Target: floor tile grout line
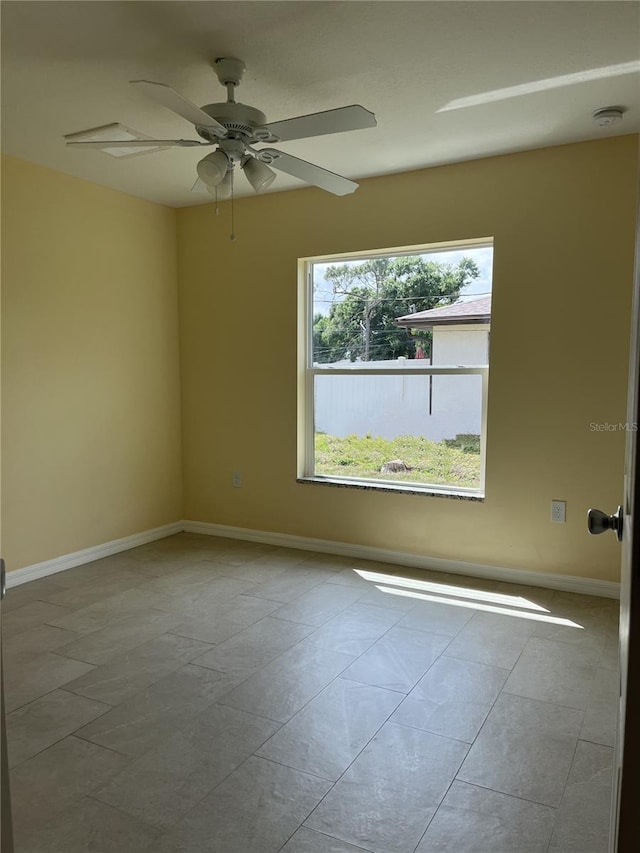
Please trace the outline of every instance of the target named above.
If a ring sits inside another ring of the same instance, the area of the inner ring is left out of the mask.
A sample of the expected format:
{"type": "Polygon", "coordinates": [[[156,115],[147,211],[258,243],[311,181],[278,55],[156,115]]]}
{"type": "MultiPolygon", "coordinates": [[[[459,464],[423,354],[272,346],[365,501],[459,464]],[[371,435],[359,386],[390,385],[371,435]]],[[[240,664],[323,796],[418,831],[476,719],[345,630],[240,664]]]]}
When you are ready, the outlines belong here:
{"type": "MultiPolygon", "coordinates": [[[[305,708],[331,684],[338,678],[340,677],[345,670],[356,661],[352,660],[336,675],[326,684],[322,687],[308,700],[289,717],[282,725],[286,724],[305,708]]],[[[281,653],[275,658],[268,662],[263,666],[268,666],[276,660],[288,653],[299,646],[304,644],[304,638],[281,653]]],[[[259,667],[259,669],[251,675],[255,675],[264,667],[259,667]]],[[[234,690],[236,686],[242,686],[237,684],[232,690],[234,690]]],[[[343,655],[347,657],[352,657],[354,656],[343,655]]],[[[274,721],[278,723],[283,721],[274,721]]],[[[336,654],[344,654],[342,653],[333,653],[336,654]]],[[[233,707],[232,705],[227,707],[233,707]]],[[[237,710],[243,710],[242,708],[237,710]]]]}
{"type": "MultiPolygon", "coordinates": [[[[436,657],[425,671],[406,694],[404,694],[404,698],[393,713],[395,713],[410,696],[420,683],[429,673],[434,666],[438,662],[443,658],[450,660],[460,660],[466,663],[475,663],[472,661],[468,661],[461,659],[452,658],[445,655],[446,650],[457,637],[457,635],[450,638],[450,641],[440,653],[436,657]]],[[[406,723],[398,723],[398,724],[407,726],[409,728],[414,728],[417,730],[426,731],[428,730],[421,729],[417,726],[412,726],[406,723]]],[[[469,743],[466,741],[462,741],[458,739],[449,737],[448,739],[457,740],[462,743],[469,743]]],[[[433,732],[428,732],[437,736],[446,737],[433,732]]],[[[497,696],[492,704],[491,709],[497,700],[497,696]]],[[[445,635],[436,635],[441,636],[446,639],[445,635]]],[[[468,744],[470,749],[472,744],[468,744]]],[[[463,630],[464,626],[459,630],[463,630]]],[[[383,688],[387,690],[391,688],[383,688]]],[[[402,691],[394,691],[398,692],[402,693],[402,691]]],[[[490,710],[486,715],[490,714],[490,710]]]]}
{"type": "MultiPolygon", "coordinates": [[[[329,784],[331,789],[336,784],[334,780],[320,774],[307,769],[303,769],[285,763],[270,756],[260,755],[257,753],[268,741],[281,730],[278,730],[259,746],[245,761],[251,758],[255,758],[304,775],[310,776],[321,781],[329,784]]],[[[281,726],[283,728],[286,723],[281,726]]]]}
{"type": "MultiPolygon", "coordinates": [[[[257,750],[255,751],[242,760],[237,766],[231,768],[210,788],[183,814],[177,816],[167,827],[160,830],[160,834],[165,834],[165,832],[170,832],[209,796],[225,781],[234,773],[238,770],[252,757],[261,758],[255,754],[257,750]]],[[[278,728],[259,745],[256,749],[261,749],[264,744],[283,727],[283,724],[269,718],[246,711],[240,712],[246,714],[255,718],[269,721],[277,724],[278,728]]],[[[135,756],[129,764],[129,767],[133,764],[155,749],[153,746],[151,749],[139,756],[135,756]]],[[[115,782],[120,774],[116,774],[111,781],[115,782]]],[[[207,708],[210,709],[219,703],[215,702],[207,708]]],[[[122,772],[126,772],[128,767],[125,767],[122,772]]],[[[221,705],[222,709],[230,707],[221,705]]],[[[95,792],[95,795],[99,794],[100,790],[95,792]]],[[[240,709],[231,709],[235,711],[240,709]]]]}
{"type": "MultiPolygon", "coordinates": [[[[326,798],[342,779],[360,756],[377,736],[385,725],[390,724],[407,728],[412,728],[399,723],[395,723],[390,719],[397,709],[396,707],[386,718],[367,742],[352,760],[331,787],[306,817],[300,826],[306,826],[306,822],[315,812],[326,798]]],[[[311,827],[307,826],[307,828],[316,831],[311,827]]],[[[339,840],[343,841],[344,840],[336,836],[339,840]]],[[[445,738],[449,740],[454,740],[450,738],[445,738]]],[[[352,842],[345,841],[345,843],[350,843],[352,842]]],[[[468,748],[465,756],[468,754],[468,748]]],[[[462,758],[460,767],[462,763],[463,759],[462,758]]]]}
{"type": "MultiPolygon", "coordinates": [[[[307,831],[321,835],[334,841],[342,842],[342,840],[342,839],[325,832],[305,826],[304,822],[302,822],[287,839],[281,847],[274,853],[281,853],[292,838],[301,828],[307,829],[307,831]]],[[[376,853],[369,848],[365,848],[352,842],[343,842],[350,845],[357,851],[362,851],[362,853],[376,853]]],[[[411,853],[408,850],[407,853],[411,853]]]]}
{"type": "MultiPolygon", "coordinates": [[[[572,754],[571,760],[569,764],[569,768],[565,779],[558,805],[558,812],[564,801],[565,795],[567,790],[568,780],[571,774],[576,757],[579,741],[579,739],[577,738],[572,754]]],[[[549,846],[550,846],[553,833],[553,830],[549,841],[549,846]]],[[[554,821],[554,828],[555,826],[555,819],[554,821]]],[[[557,817],[557,811],[556,814],[557,817]]]]}
{"type": "MultiPolygon", "coordinates": [[[[78,731],[90,722],[98,719],[109,711],[111,707],[109,708],[90,720],[86,723],[82,723],[77,729],[67,733],[63,736],[48,744],[31,755],[14,765],[11,765],[9,769],[9,776],[17,768],[38,755],[39,755],[51,747],[71,736],[83,737],[75,733],[78,731]]],[[[78,696],[68,691],[64,690],[64,688],[54,688],[53,690],[49,691],[45,694],[32,702],[27,704],[32,704],[60,690],[62,690],[72,696],[78,696]]],[[[103,746],[100,744],[94,744],[98,746],[103,746]]],[[[26,705],[21,707],[24,708],[28,706],[26,705]]],[[[97,703],[101,705],[106,703],[97,703]]],[[[85,738],[81,738],[84,740],[89,740],[85,738]]],[[[97,700],[89,700],[94,702],[97,700]]],[[[88,698],[86,697],[78,697],[81,698],[88,698]]]]}
{"type": "MultiPolygon", "coordinates": [[[[335,781],[327,779],[326,781],[332,782],[332,788],[336,785],[362,753],[378,734],[383,727],[392,721],[391,718],[401,703],[401,701],[387,716],[373,733],[369,739],[356,754],[339,776],[335,781]]],[[[325,688],[317,694],[315,698],[331,686],[331,685],[343,677],[337,674],[325,688]]],[[[295,713],[287,722],[282,724],[282,728],[294,719],[303,709],[302,707],[299,711],[295,713]]],[[[318,775],[306,770],[300,770],[300,768],[292,768],[304,773],[308,772],[312,775],[318,775]]],[[[314,700],[312,700],[304,706],[305,708],[314,700]]],[[[312,811],[320,805],[320,801],[312,811]]],[[[281,763],[283,762],[278,762],[273,759],[267,759],[269,760],[273,760],[277,763],[281,763]]],[[[361,682],[351,682],[357,684],[361,684],[361,682]]],[[[382,690],[387,690],[387,688],[378,688],[382,690]]],[[[364,685],[367,686],[371,686],[375,687],[375,685],[364,685]]],[[[351,679],[341,679],[343,680],[347,680],[351,681],[351,679]]],[[[305,820],[313,813],[311,812],[305,820]]],[[[391,692],[399,692],[397,691],[388,691],[391,692]]],[[[257,749],[261,749],[263,745],[257,749]]],[[[260,758],[264,756],[256,756],[260,758]]],[[[326,777],[318,777],[324,779],[326,777]]],[[[276,732],[271,737],[275,736],[276,732]]],[[[325,796],[330,792],[328,791],[325,796]]]]}
{"type": "MultiPolygon", "coordinates": [[[[259,674],[260,670],[278,660],[286,654],[299,646],[304,645],[307,638],[303,638],[303,639],[297,642],[285,649],[281,651],[276,655],[265,663],[259,666],[239,682],[235,684],[225,693],[220,696],[215,700],[221,704],[225,704],[221,701],[224,697],[224,696],[241,686],[248,680],[255,675],[259,674]]],[[[272,720],[274,722],[278,722],[284,725],[288,722],[295,716],[324,690],[329,685],[325,685],[310,699],[302,706],[284,723],[281,721],[270,718],[263,715],[254,715],[257,716],[262,716],[263,718],[272,720]]],[[[207,667],[202,664],[197,664],[197,658],[191,662],[191,665],[204,669],[211,671],[220,672],[224,675],[230,675],[229,673],[223,672],[219,670],[214,670],[209,667],[207,667]]],[[[329,683],[338,678],[344,670],[342,670],[339,674],[334,677],[329,683]]],[[[346,665],[345,669],[349,667],[355,661],[352,661],[346,665]]],[[[244,711],[246,709],[235,709],[244,711]]],[[[291,623],[294,624],[302,624],[300,623],[291,623]]],[[[227,707],[235,707],[233,706],[224,706],[227,707]]],[[[270,616],[264,618],[271,618],[270,616]]],[[[324,650],[319,649],[320,652],[324,650]]],[[[312,626],[305,626],[308,627],[314,627],[312,626]]],[[[335,653],[338,654],[344,654],[342,653],[335,653]]],[[[281,621],[286,621],[284,620],[278,620],[281,621]]]]}
{"type": "MultiPolygon", "coordinates": [[[[418,731],[422,731],[427,734],[434,734],[434,736],[447,740],[451,740],[465,745],[467,749],[464,756],[461,760],[456,771],[457,774],[465,759],[468,754],[470,748],[470,744],[445,736],[436,734],[410,726],[406,725],[406,724],[393,721],[391,718],[395,712],[395,709],[391,714],[380,727],[375,734],[370,740],[360,753],[353,760],[347,769],[343,773],[339,779],[333,784],[337,784],[351,766],[356,760],[359,756],[380,731],[384,725],[391,724],[398,726],[402,728],[412,728],[418,731]]],[[[433,814],[420,838],[415,846],[412,851],[407,851],[407,853],[415,853],[415,851],[421,842],[423,837],[427,830],[430,823],[431,823],[453,783],[453,782],[457,780],[457,776],[458,775],[454,775],[445,792],[436,807],[433,814]]],[[[318,808],[322,801],[317,804],[316,808],[318,808]]],[[[310,813],[312,814],[317,809],[315,809],[310,813]]],[[[329,791],[325,797],[331,792],[329,791]]],[[[350,841],[345,843],[351,843],[350,841]]],[[[306,818],[308,819],[311,815],[306,818]]],[[[310,829],[312,827],[307,827],[310,829]]]]}
{"type": "Polygon", "coordinates": [[[444,794],[438,803],[421,836],[414,848],[413,853],[417,850],[428,831],[429,827],[435,818],[440,809],[443,804],[445,799],[454,783],[457,779],[457,775],[472,746],[467,744],[468,747],[463,758],[461,760],[444,794]]]}
{"type": "Polygon", "coordinates": [[[65,737],[73,737],[82,741],[88,743],[97,748],[107,750],[123,758],[128,759],[130,765],[132,763],[138,758],[136,756],[132,756],[128,754],[120,752],[112,747],[98,743],[83,735],[79,734],[80,729],[84,727],[83,725],[78,729],[65,737]]]}
{"type": "MultiPolygon", "coordinates": [[[[289,720],[283,723],[282,721],[269,717],[264,714],[260,714],[233,706],[224,704],[223,700],[227,694],[224,693],[214,701],[208,708],[211,708],[215,705],[219,705],[225,708],[244,713],[263,719],[276,724],[281,728],[289,722],[289,720]]],[[[235,685],[227,692],[232,692],[236,687],[241,685],[235,685]]],[[[245,682],[241,682],[242,685],[245,682]]]]}
{"type": "MultiPolygon", "coordinates": [[[[470,752],[471,748],[480,736],[480,734],[484,728],[491,713],[495,707],[498,700],[503,694],[505,685],[509,679],[509,675],[513,672],[514,668],[520,659],[526,646],[526,642],[513,665],[508,671],[506,667],[494,667],[497,669],[505,669],[509,673],[506,677],[496,697],[493,701],[482,723],[469,747],[470,752]]],[[[466,660],[463,658],[454,658],[451,655],[452,660],[466,660]]],[[[477,661],[466,661],[469,663],[477,663],[477,661]]],[[[488,664],[483,665],[488,666],[488,664]]]]}
{"type": "MultiPolygon", "coordinates": [[[[458,774],[467,757],[473,746],[476,742],[488,721],[489,717],[502,693],[503,688],[507,681],[509,676],[507,675],[500,690],[498,692],[488,711],[483,720],[481,725],[478,730],[473,740],[470,745],[465,758],[456,772],[455,779],[458,779],[458,774]]],[[[508,671],[509,673],[513,671],[513,667],[508,671]]],[[[463,779],[458,781],[464,781],[463,779]]],[[[519,661],[519,655],[518,658],[519,661]]]]}
{"type": "MultiPolygon", "coordinates": [[[[582,645],[577,643],[572,643],[553,637],[543,637],[532,635],[528,638],[523,650],[518,659],[518,661],[531,641],[538,641],[550,643],[558,643],[567,648],[573,649],[577,652],[581,650],[585,651],[582,645]]],[[[602,668],[599,663],[589,664],[589,665],[597,669],[602,668]]],[[[599,662],[603,653],[603,649],[598,660],[599,662]]]]}
{"type": "Polygon", "coordinates": [[[228,705],[224,705],[217,699],[204,711],[209,710],[217,705],[225,709],[230,709],[237,712],[251,717],[258,720],[265,720],[275,724],[278,728],[273,733],[266,737],[264,741],[259,745],[252,755],[258,750],[286,724],[279,721],[254,712],[242,709],[235,709],[228,705]]]}
{"type": "MultiPolygon", "coordinates": [[[[321,625],[312,625],[311,627],[318,629],[323,627],[327,622],[336,617],[340,615],[352,605],[358,602],[363,596],[359,596],[355,601],[351,602],[336,612],[327,620],[321,625]]],[[[275,618],[279,618],[283,621],[293,622],[295,624],[304,624],[309,625],[309,623],[300,622],[296,622],[296,620],[288,619],[285,617],[280,616],[280,617],[275,616],[275,618]]],[[[290,602],[282,606],[287,608],[290,604],[294,604],[297,599],[290,602]]],[[[277,614],[277,609],[273,614],[277,614]]],[[[317,589],[319,587],[315,587],[312,589],[317,589]]],[[[317,585],[321,587],[321,584],[317,585]]],[[[314,591],[310,590],[307,592],[314,591]]]]}
{"type": "Polygon", "coordinates": [[[34,704],[59,691],[63,691],[71,695],[101,704],[108,704],[98,701],[100,700],[94,700],[89,697],[80,697],[71,691],[65,689],[66,684],[54,688],[31,700],[18,708],[16,708],[6,714],[6,719],[19,711],[23,710],[30,705],[34,704]]]}
{"type": "Polygon", "coordinates": [[[405,698],[409,695],[403,691],[396,688],[384,687],[377,684],[371,684],[367,682],[360,681],[350,676],[345,676],[342,673],[333,680],[339,680],[347,681],[357,686],[374,688],[396,694],[404,698],[405,698]]]}
{"type": "MultiPolygon", "coordinates": [[[[500,697],[504,695],[516,695],[514,694],[509,694],[504,691],[504,685],[507,681],[509,676],[507,676],[503,685],[491,706],[484,719],[482,724],[470,746],[468,751],[470,751],[472,747],[476,742],[488,721],[489,717],[500,697]]],[[[517,697],[522,698],[529,700],[529,701],[542,702],[542,704],[549,705],[555,707],[565,707],[563,706],[558,706],[557,703],[544,702],[543,700],[531,699],[528,697],[517,697]]],[[[517,664],[524,651],[524,646],[513,666],[509,672],[511,673],[517,664]]],[[[567,710],[576,710],[581,713],[584,719],[584,712],[577,709],[567,708],[567,710]]],[[[466,780],[460,779],[458,780],[461,781],[466,782],[466,780]]],[[[576,748],[577,744],[578,737],[576,739],[576,748]]],[[[475,784],[471,783],[467,782],[467,784],[475,784]]],[[[483,785],[478,787],[484,787],[483,785]]],[[[488,790],[493,790],[492,788],[488,790]]],[[[523,797],[519,799],[524,799],[523,797]]],[[[459,773],[460,767],[458,771],[459,773]]],[[[582,720],[581,725],[582,725],[582,720]]]]}
{"type": "MultiPolygon", "coordinates": [[[[116,708],[133,698],[137,695],[141,694],[149,688],[154,686],[165,678],[173,674],[178,670],[188,665],[194,665],[191,660],[178,662],[174,670],[170,670],[162,674],[156,679],[145,684],[145,686],[130,696],[128,696],[114,704],[104,699],[96,699],[81,692],[76,689],[72,689],[69,685],[74,681],[79,679],[73,679],[62,686],[66,691],[75,695],[88,699],[110,705],[112,710],[116,708]]],[[[109,666],[115,661],[110,661],[106,663],[95,667],[93,671],[102,668],[102,666],[109,666]]]]}
{"type": "Polygon", "coordinates": [[[541,702],[545,704],[553,705],[557,707],[565,708],[568,710],[580,711],[583,715],[588,709],[588,702],[586,707],[582,708],[573,705],[569,705],[559,702],[554,702],[547,700],[543,700],[536,697],[517,693],[503,688],[500,693],[500,695],[504,695],[511,696],[537,702],[541,702]]]}
{"type": "MultiPolygon", "coordinates": [[[[4,687],[5,691],[5,711],[7,717],[17,711],[45,697],[57,690],[61,690],[73,681],[75,681],[83,676],[76,675],[52,688],[17,706],[8,711],[9,700],[7,696],[10,698],[11,692],[5,683],[4,687]]],[[[61,660],[73,661],[75,663],[82,663],[92,668],[81,675],[86,675],[100,668],[98,664],[89,663],[85,661],[74,658],[67,657],[66,655],[57,655],[61,660]]],[[[56,655],[55,651],[44,651],[43,653],[31,656],[27,660],[27,664],[46,655],[56,655]]],[[[9,671],[11,668],[6,666],[6,658],[3,662],[5,671],[9,671]]],[[[90,699],[90,696],[86,696],[85,699],[90,699]]],[[[92,701],[99,702],[98,698],[92,701]]]]}
{"type": "MultiPolygon", "coordinates": [[[[234,773],[238,771],[252,758],[259,759],[263,757],[255,755],[255,751],[247,756],[235,767],[230,770],[217,782],[183,814],[178,817],[171,825],[169,829],[161,831],[161,834],[169,833],[175,829],[179,823],[187,819],[192,812],[199,807],[202,802],[210,796],[214,794],[217,789],[234,773]]],[[[272,735],[271,735],[257,748],[259,749],[263,746],[272,735]]],[[[315,778],[325,781],[330,781],[316,775],[315,778]]],[[[273,723],[278,721],[269,720],[273,723]]],[[[261,759],[267,761],[270,759],[261,759]]],[[[287,765],[279,765],[285,767],[287,765]]],[[[278,729],[274,734],[277,733],[278,729]]]]}
{"type": "Polygon", "coordinates": [[[576,708],[571,706],[563,705],[559,703],[527,696],[522,696],[518,694],[511,693],[502,689],[499,694],[498,698],[503,695],[525,700],[525,701],[534,702],[549,706],[577,712],[584,715],[585,711],[582,709],[576,708]]]}
{"type": "Polygon", "coordinates": [[[608,749],[615,750],[615,743],[613,744],[605,743],[588,738],[582,737],[578,737],[578,743],[582,742],[608,749]]]}
{"type": "MultiPolygon", "coordinates": [[[[268,613],[248,625],[246,625],[224,639],[224,640],[214,643],[202,640],[199,641],[206,643],[212,647],[212,649],[222,645],[245,631],[254,627],[266,619],[276,619],[281,622],[288,621],[274,616],[272,613],[268,613]]],[[[189,639],[198,640],[183,634],[179,634],[177,630],[180,626],[175,627],[164,632],[189,639]]],[[[196,621],[204,621],[207,617],[203,616],[202,620],[197,617],[186,617],[185,621],[191,620],[196,621]]],[[[306,625],[303,623],[290,623],[297,624],[312,628],[316,626],[306,625]]],[[[206,654],[207,652],[202,653],[206,654]]]]}
{"type": "MultiPolygon", "coordinates": [[[[375,639],[373,643],[357,655],[354,656],[354,660],[346,667],[348,668],[354,664],[375,646],[379,643],[383,641],[386,636],[394,629],[398,627],[398,623],[403,618],[402,614],[399,619],[385,630],[382,635],[375,639]]],[[[330,619],[316,630],[320,630],[325,627],[334,618],[343,614],[344,610],[330,619]]],[[[367,684],[367,682],[360,682],[353,678],[347,679],[360,684],[367,684]]],[[[393,692],[403,693],[404,691],[393,690],[393,692]]],[[[359,599],[352,604],[358,603],[359,599]]],[[[379,686],[377,685],[368,685],[371,686],[379,686]]],[[[382,688],[385,689],[392,689],[390,688],[382,688]]],[[[312,637],[313,633],[309,636],[312,637]]],[[[307,641],[309,638],[305,638],[307,641]]],[[[341,675],[335,677],[341,677],[341,675]]],[[[305,642],[304,640],[300,642],[305,642]]]]}
{"type": "MultiPolygon", "coordinates": [[[[468,747],[467,753],[474,742],[467,741],[427,729],[422,728],[416,725],[410,723],[397,721],[389,718],[388,722],[421,732],[437,737],[456,742],[468,747]]],[[[401,702],[393,713],[397,711],[403,703],[401,702]]],[[[407,694],[407,698],[411,694],[407,694]]]]}
{"type": "Polygon", "coordinates": [[[453,780],[470,786],[478,788],[498,794],[502,796],[550,809],[557,813],[559,806],[555,806],[536,800],[510,793],[475,782],[470,782],[457,776],[453,780]]]}
{"type": "MultiPolygon", "coordinates": [[[[177,614],[148,605],[127,613],[96,628],[86,632],[74,632],[79,634],[78,638],[70,641],[59,648],[63,648],[72,643],[88,637],[98,632],[115,626],[129,619],[133,619],[139,616],[141,612],[148,612],[159,613],[168,616],[177,616],[177,614]]],[[[61,627],[46,621],[41,624],[46,625],[50,627],[59,628],[61,627]]],[[[72,611],[71,615],[78,613],[86,608],[81,608],[72,611]]],[[[62,630],[72,630],[74,629],[62,628],[62,630]]],[[[166,634],[166,631],[161,632],[166,634]]]]}
{"type": "MultiPolygon", "coordinates": [[[[572,648],[579,648],[582,646],[577,643],[572,643],[567,640],[564,640],[560,637],[542,637],[535,635],[530,636],[527,641],[535,639],[560,643],[565,646],[572,648]]],[[[600,653],[602,656],[606,642],[606,638],[603,642],[603,648],[600,653]]]]}
{"type": "Polygon", "coordinates": [[[100,700],[96,700],[89,697],[77,696],[79,695],[72,692],[74,691],[67,690],[65,686],[56,689],[64,692],[71,696],[78,698],[86,699],[88,701],[94,702],[97,704],[105,705],[107,710],[106,710],[99,715],[94,718],[95,719],[111,710],[112,710],[113,706],[108,705],[108,703],[100,702],[100,700]]]}
{"type": "Polygon", "coordinates": [[[455,660],[460,662],[467,663],[477,664],[481,666],[489,667],[495,669],[502,670],[510,674],[512,670],[506,667],[496,665],[457,656],[458,655],[445,654],[446,650],[441,654],[449,660],[455,660]]]}

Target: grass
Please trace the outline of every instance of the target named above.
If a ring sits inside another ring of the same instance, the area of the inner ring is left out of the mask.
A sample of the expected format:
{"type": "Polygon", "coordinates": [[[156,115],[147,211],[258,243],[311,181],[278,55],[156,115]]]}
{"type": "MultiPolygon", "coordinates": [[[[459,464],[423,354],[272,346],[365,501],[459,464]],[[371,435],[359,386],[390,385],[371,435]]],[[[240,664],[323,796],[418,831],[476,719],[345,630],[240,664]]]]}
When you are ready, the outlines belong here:
{"type": "Polygon", "coordinates": [[[386,480],[477,488],[480,484],[479,436],[461,435],[439,442],[416,436],[402,436],[389,440],[379,437],[350,435],[343,438],[323,433],[317,433],[315,439],[315,453],[316,473],[321,475],[386,480]],[[413,470],[396,473],[380,473],[383,463],[399,459],[413,470]]]}

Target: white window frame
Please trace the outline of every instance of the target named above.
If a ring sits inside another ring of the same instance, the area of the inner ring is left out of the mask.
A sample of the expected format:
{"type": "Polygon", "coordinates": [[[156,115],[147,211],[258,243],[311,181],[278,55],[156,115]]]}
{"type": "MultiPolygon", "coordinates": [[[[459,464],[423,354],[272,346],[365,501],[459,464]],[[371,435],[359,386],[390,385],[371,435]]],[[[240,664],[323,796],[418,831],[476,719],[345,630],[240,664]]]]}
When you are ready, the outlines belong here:
{"type": "Polygon", "coordinates": [[[404,492],[476,499],[483,499],[485,494],[488,384],[489,365],[460,366],[456,365],[445,365],[418,367],[413,360],[411,367],[376,368],[372,367],[356,367],[338,368],[313,364],[313,264],[333,262],[342,263],[348,261],[375,258],[431,254],[455,250],[493,247],[493,238],[483,238],[475,241],[462,241],[344,254],[309,257],[299,260],[298,269],[299,291],[298,314],[298,480],[304,482],[330,484],[375,490],[404,492]],[[439,376],[444,375],[479,375],[482,380],[480,454],[480,483],[478,489],[446,485],[393,480],[330,476],[315,473],[315,437],[314,404],[315,377],[331,375],[439,376]]]}

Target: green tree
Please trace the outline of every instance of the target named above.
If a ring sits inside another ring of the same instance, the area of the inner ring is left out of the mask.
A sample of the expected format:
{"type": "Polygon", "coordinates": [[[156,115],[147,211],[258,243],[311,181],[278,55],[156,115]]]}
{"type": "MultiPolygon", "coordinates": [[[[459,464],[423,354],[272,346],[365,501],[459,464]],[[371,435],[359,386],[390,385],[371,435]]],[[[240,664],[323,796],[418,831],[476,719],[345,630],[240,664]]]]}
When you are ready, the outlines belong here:
{"type": "Polygon", "coordinates": [[[340,298],[332,304],[328,315],[315,314],[313,329],[314,361],[324,363],[347,359],[364,361],[394,359],[400,356],[413,357],[417,343],[429,347],[431,334],[421,331],[416,338],[407,330],[396,325],[395,320],[401,316],[453,303],[457,300],[463,287],[480,274],[476,264],[471,258],[464,258],[456,265],[427,261],[418,256],[404,256],[393,258],[373,258],[360,263],[347,263],[328,267],[324,274],[325,280],[331,284],[334,294],[340,298]]]}

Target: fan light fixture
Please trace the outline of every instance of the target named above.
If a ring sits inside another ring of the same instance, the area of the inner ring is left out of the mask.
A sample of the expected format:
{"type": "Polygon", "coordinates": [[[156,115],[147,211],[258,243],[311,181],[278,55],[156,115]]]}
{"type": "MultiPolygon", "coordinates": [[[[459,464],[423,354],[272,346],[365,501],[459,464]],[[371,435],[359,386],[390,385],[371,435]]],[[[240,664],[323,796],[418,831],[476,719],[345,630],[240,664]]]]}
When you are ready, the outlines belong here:
{"type": "Polygon", "coordinates": [[[202,181],[209,187],[216,187],[222,183],[229,171],[229,161],[226,154],[221,150],[217,150],[203,158],[197,165],[197,172],[202,181]]]}
{"type": "Polygon", "coordinates": [[[276,173],[265,164],[251,156],[242,164],[242,168],[248,180],[255,192],[259,192],[269,187],[276,177],[276,173]]]}
{"type": "Polygon", "coordinates": [[[225,176],[220,183],[215,186],[208,187],[208,192],[212,195],[216,196],[218,200],[225,200],[231,198],[233,187],[233,169],[229,168],[225,176]]]}

